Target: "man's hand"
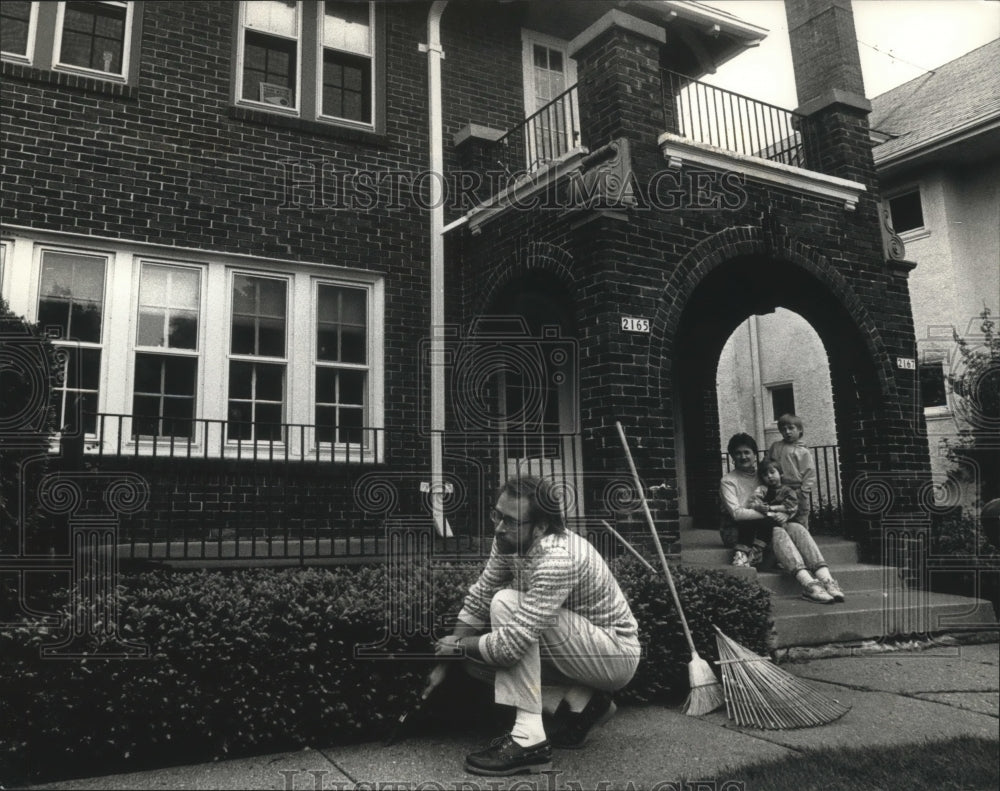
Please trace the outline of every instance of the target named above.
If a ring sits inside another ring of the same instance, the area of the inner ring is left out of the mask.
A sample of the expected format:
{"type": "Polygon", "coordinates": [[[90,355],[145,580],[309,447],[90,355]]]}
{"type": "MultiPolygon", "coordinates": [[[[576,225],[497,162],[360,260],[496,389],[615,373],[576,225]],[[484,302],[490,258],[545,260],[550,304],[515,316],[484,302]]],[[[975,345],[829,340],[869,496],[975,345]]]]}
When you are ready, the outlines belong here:
{"type": "Polygon", "coordinates": [[[443,682],[447,674],[448,668],[448,664],[440,661],[432,670],[428,678],[428,682],[421,695],[421,700],[426,700],[437,686],[443,682]]]}
{"type": "Polygon", "coordinates": [[[460,643],[460,636],[453,634],[441,638],[434,644],[436,656],[459,656],[463,654],[463,649],[460,643]]]}

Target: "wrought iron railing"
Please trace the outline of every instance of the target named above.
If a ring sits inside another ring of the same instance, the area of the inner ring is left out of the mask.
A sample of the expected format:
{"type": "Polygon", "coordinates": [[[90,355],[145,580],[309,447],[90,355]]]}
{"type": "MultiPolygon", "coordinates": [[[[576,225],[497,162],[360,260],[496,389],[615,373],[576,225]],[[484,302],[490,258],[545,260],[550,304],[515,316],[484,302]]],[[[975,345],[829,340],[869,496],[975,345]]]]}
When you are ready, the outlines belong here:
{"type": "Polygon", "coordinates": [[[744,155],[758,157],[793,166],[809,167],[810,153],[815,150],[805,117],[792,111],[713,86],[669,70],[663,70],[661,83],[665,110],[668,120],[668,130],[683,137],[744,155]]]}
{"type": "Polygon", "coordinates": [[[99,413],[96,417],[96,436],[87,442],[88,450],[98,456],[148,456],[177,459],[225,459],[285,462],[328,462],[363,463],[377,461],[385,444],[385,428],[363,426],[327,426],[314,424],[251,422],[199,418],[191,419],[150,418],[125,414],[99,413]]]}
{"type": "Polygon", "coordinates": [[[509,175],[535,171],[546,164],[559,159],[582,144],[579,117],[577,85],[573,85],[527,118],[519,125],[507,131],[496,143],[497,160],[495,164],[509,175]]]}
{"type": "MultiPolygon", "coordinates": [[[[843,518],[838,446],[834,445],[811,446],[817,476],[814,490],[809,494],[810,502],[810,528],[814,530],[821,526],[835,532],[841,526],[843,518]]],[[[722,466],[723,474],[732,470],[731,459],[728,454],[722,453],[722,466]]],[[[759,460],[763,460],[767,452],[761,450],[758,454],[759,460]]]]}

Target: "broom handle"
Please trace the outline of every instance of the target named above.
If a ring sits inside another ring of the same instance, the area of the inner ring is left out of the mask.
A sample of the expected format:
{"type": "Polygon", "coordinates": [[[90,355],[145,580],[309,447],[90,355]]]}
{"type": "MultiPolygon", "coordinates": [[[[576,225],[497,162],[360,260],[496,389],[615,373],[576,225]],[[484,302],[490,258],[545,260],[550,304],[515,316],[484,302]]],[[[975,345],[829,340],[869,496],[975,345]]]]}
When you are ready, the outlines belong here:
{"type": "Polygon", "coordinates": [[[685,636],[692,654],[697,655],[697,651],[673,581],[651,513],[648,506],[630,450],[629,445],[620,421],[616,421],[615,423],[644,513],[653,537],[658,556],[660,560],[676,607],[678,611],[685,636]]]}
{"type": "Polygon", "coordinates": [[[629,550],[651,573],[655,575],[659,572],[635,549],[635,547],[622,536],[605,520],[600,520],[608,531],[623,544],[625,548],[629,550]]]}

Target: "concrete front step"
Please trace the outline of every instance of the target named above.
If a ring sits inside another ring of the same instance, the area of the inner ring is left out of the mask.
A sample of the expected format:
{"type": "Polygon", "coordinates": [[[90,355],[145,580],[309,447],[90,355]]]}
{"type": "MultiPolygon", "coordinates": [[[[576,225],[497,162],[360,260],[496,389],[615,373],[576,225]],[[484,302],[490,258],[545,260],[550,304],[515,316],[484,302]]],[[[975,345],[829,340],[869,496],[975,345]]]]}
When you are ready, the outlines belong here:
{"type": "Polygon", "coordinates": [[[822,605],[807,601],[799,597],[779,596],[771,598],[776,648],[864,640],[907,634],[927,634],[957,630],[995,629],[997,624],[991,603],[980,599],[912,590],[851,592],[845,589],[846,599],[845,603],[822,605]]]}
{"type": "Polygon", "coordinates": [[[788,575],[776,570],[759,572],[755,569],[730,566],[732,551],[721,547],[717,530],[693,530],[681,532],[681,564],[723,570],[732,575],[756,581],[771,592],[775,648],[875,639],[898,635],[932,633],[953,630],[996,629],[997,623],[991,603],[986,600],[914,590],[903,586],[896,568],[858,563],[856,543],[828,536],[815,537],[832,573],[844,590],[847,601],[839,604],[821,605],[801,599],[801,587],[788,575]]]}

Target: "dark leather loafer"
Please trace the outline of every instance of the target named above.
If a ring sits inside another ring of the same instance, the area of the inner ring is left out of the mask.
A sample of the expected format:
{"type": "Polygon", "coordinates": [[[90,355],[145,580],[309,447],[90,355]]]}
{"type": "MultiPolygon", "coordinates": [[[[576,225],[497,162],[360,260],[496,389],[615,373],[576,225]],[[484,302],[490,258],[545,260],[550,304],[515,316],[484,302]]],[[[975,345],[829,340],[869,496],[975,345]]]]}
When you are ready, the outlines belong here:
{"type": "Polygon", "coordinates": [[[616,707],[611,696],[604,692],[596,691],[582,712],[575,714],[563,705],[556,713],[553,731],[549,734],[551,743],[554,747],[564,749],[580,749],[585,745],[593,728],[608,721],[616,711],[616,707]]]}
{"type": "Polygon", "coordinates": [[[509,733],[492,740],[487,747],[466,757],[465,770],[473,774],[491,776],[504,776],[527,773],[535,774],[552,769],[552,748],[548,740],[526,748],[516,743],[509,733]]]}

